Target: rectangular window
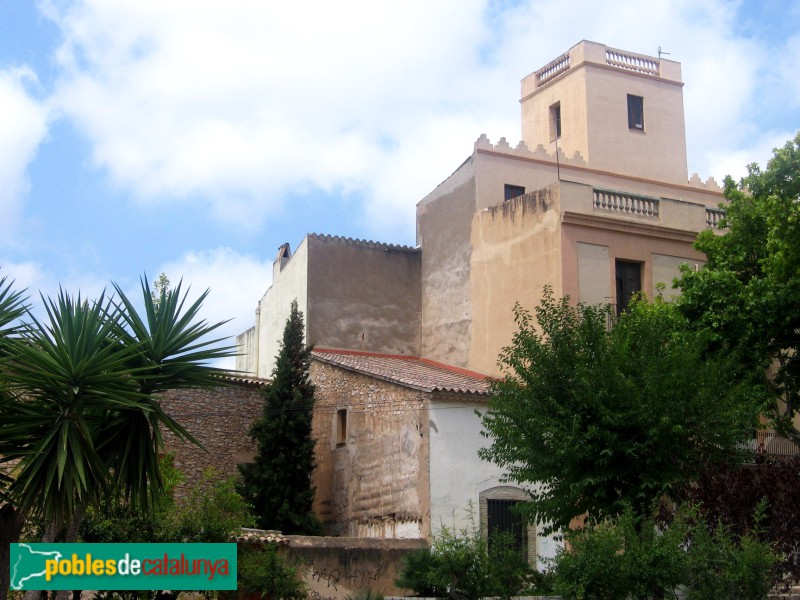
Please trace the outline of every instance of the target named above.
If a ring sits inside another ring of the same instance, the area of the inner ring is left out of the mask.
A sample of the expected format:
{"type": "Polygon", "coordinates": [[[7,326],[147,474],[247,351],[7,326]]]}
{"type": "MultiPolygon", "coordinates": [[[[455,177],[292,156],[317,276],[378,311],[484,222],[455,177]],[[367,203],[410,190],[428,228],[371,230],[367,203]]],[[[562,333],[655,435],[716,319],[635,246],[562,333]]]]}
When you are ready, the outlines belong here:
{"type": "Polygon", "coordinates": [[[525,194],[525,187],[516,185],[504,184],[504,200],[509,200],[516,197],[521,196],[525,194]]]}
{"type": "Polygon", "coordinates": [[[627,94],[628,114],[628,121],[629,129],[644,131],[644,125],[643,102],[643,97],[627,94]]]}
{"type": "Polygon", "coordinates": [[[626,310],[632,296],[641,291],[641,263],[630,262],[615,260],[616,282],[616,300],[617,316],[626,310]]]}
{"type": "Polygon", "coordinates": [[[336,424],[336,437],[337,445],[344,445],[347,440],[347,409],[340,409],[337,411],[336,424]]]}
{"type": "Polygon", "coordinates": [[[561,113],[560,102],[550,106],[549,112],[550,114],[550,140],[555,140],[561,137],[561,113]]]}

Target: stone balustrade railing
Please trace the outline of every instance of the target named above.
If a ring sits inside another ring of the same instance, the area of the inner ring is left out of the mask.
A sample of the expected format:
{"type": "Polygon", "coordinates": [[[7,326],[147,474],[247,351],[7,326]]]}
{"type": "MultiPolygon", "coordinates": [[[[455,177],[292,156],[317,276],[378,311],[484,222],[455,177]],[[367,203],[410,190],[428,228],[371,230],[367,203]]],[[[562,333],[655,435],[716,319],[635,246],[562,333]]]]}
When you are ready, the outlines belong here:
{"type": "Polygon", "coordinates": [[[648,57],[633,54],[612,49],[606,49],[606,61],[607,65],[618,68],[654,76],[659,76],[660,70],[660,66],[659,61],[648,57]]]}
{"type": "Polygon", "coordinates": [[[623,213],[628,215],[653,218],[659,218],[659,208],[660,200],[656,198],[614,191],[595,188],[593,191],[593,207],[598,210],[623,213]]]}
{"type": "Polygon", "coordinates": [[[718,228],[720,220],[725,216],[725,211],[720,209],[706,208],[706,225],[711,228],[718,228]]]}
{"type": "Polygon", "coordinates": [[[536,72],[536,76],[537,88],[567,71],[570,67],[570,57],[569,53],[566,53],[557,58],[541,69],[536,72]]]}

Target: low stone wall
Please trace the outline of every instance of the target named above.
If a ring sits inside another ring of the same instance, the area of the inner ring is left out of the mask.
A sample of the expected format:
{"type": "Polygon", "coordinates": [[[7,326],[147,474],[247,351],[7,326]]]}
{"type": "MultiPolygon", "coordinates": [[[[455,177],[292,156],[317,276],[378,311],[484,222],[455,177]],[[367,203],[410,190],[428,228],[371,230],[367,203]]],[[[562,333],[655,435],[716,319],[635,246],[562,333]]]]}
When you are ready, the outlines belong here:
{"type": "Polygon", "coordinates": [[[427,547],[427,541],[422,539],[377,539],[334,537],[288,536],[288,557],[306,565],[303,574],[311,598],[315,600],[339,600],[359,592],[371,591],[375,593],[400,595],[411,591],[397,588],[394,582],[400,571],[402,556],[413,550],[427,547]]]}

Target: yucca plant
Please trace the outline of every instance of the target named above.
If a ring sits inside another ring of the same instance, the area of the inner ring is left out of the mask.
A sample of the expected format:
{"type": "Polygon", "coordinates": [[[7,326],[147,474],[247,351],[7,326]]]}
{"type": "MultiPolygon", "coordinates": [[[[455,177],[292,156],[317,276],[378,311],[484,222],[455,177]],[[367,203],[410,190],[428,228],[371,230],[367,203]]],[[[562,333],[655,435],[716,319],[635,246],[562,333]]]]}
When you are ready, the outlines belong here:
{"type": "Polygon", "coordinates": [[[146,277],[141,280],[144,319],[117,285],[117,299],[104,296],[92,303],[61,291],[56,299],[43,299],[46,315],[40,322],[26,310],[27,324],[9,331],[9,312],[20,318],[21,296],[10,291],[10,286],[0,282],[0,336],[5,357],[0,359],[0,467],[14,465],[3,497],[23,513],[48,523],[49,539],[68,528],[76,532],[84,509],[105,494],[114,494],[134,506],[146,508],[164,492],[157,458],[163,446],[161,429],[168,429],[180,438],[193,440],[183,427],[163,411],[156,393],[169,389],[224,385],[220,370],[208,365],[208,361],[231,355],[232,348],[215,346],[220,340],[205,338],[223,323],[210,325],[197,318],[207,292],[189,306],[180,284],[172,291],[162,288],[158,297],[152,297],[146,277]]]}

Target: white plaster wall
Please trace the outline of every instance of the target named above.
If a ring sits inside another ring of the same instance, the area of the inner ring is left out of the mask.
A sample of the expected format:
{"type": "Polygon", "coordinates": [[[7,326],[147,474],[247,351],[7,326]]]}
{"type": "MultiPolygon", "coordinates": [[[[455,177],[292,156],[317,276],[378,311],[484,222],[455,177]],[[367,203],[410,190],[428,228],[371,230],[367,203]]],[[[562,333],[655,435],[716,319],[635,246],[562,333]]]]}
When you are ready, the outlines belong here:
{"type": "MultiPolygon", "coordinates": [[[[467,509],[470,501],[477,521],[479,508],[479,495],[482,491],[505,484],[501,482],[502,470],[495,464],[481,460],[478,456],[478,449],[488,445],[488,440],[481,435],[482,426],[480,417],[475,413],[475,409],[484,409],[486,404],[455,401],[434,400],[430,404],[429,416],[431,528],[435,533],[442,524],[458,529],[471,527],[467,509]]],[[[554,557],[560,545],[553,536],[545,537],[537,534],[537,566],[541,569],[545,567],[543,560],[554,557]]]]}
{"type": "Polygon", "coordinates": [[[308,259],[307,238],[304,238],[289,260],[276,260],[273,266],[273,275],[272,284],[259,302],[258,318],[256,327],[258,342],[258,377],[269,378],[274,367],[285,325],[290,313],[291,300],[297,300],[299,310],[304,313],[306,329],[305,334],[307,338],[308,278],[308,259]]]}

